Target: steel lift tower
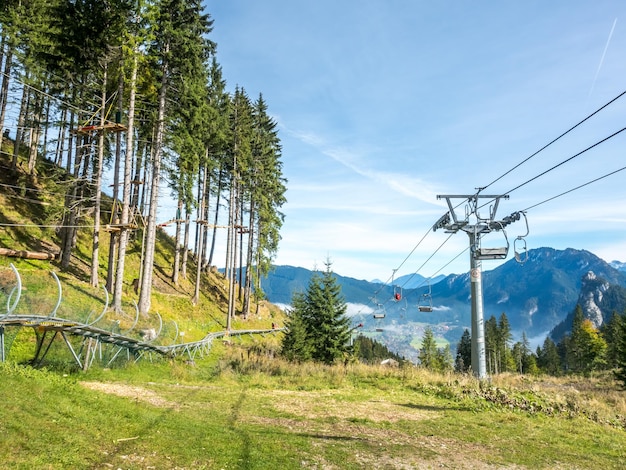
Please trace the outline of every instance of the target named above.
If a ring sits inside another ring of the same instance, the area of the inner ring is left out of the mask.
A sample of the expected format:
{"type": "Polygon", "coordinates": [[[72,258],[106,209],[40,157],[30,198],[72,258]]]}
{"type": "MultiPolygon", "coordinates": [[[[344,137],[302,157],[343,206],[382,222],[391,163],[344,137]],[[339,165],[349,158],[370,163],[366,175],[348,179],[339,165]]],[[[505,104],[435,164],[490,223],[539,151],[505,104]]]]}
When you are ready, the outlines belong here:
{"type": "Polygon", "coordinates": [[[496,212],[501,199],[508,199],[508,195],[480,195],[480,191],[473,195],[438,195],[436,199],[445,199],[449,209],[433,226],[433,231],[444,229],[446,233],[456,233],[461,230],[468,234],[470,246],[470,278],[471,300],[471,364],[474,375],[481,380],[487,378],[484,327],[482,276],[482,260],[506,259],[508,253],[509,243],[504,228],[511,223],[520,219],[520,212],[516,212],[500,220],[496,220],[496,212]],[[481,236],[493,232],[502,232],[507,246],[492,248],[486,248],[481,246],[481,236]],[[492,200],[487,217],[481,217],[479,210],[479,202],[482,198],[492,200]],[[455,207],[452,202],[453,199],[461,199],[467,201],[463,220],[456,214],[455,209],[464,203],[459,204],[455,207]]]}

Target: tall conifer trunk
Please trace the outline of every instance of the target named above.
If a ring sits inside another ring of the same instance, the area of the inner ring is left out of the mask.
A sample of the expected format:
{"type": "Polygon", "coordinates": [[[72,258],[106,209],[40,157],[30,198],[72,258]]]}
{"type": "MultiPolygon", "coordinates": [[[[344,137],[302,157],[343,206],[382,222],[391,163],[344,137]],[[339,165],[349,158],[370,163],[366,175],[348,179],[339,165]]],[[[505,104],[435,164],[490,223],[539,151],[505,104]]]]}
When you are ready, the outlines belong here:
{"type": "MultiPolygon", "coordinates": [[[[98,134],[98,147],[96,164],[95,185],[95,197],[94,220],[94,224],[92,246],[92,261],[90,282],[92,287],[97,287],[99,282],[98,278],[99,258],[99,241],[100,224],[101,190],[103,166],[105,138],[105,131],[102,127],[98,134]]],[[[107,67],[105,64],[102,89],[101,106],[100,123],[103,127],[106,114],[106,93],[107,71],[107,67]]]]}
{"type": "Polygon", "coordinates": [[[174,241],[174,258],[172,276],[172,282],[177,286],[179,281],[179,277],[181,254],[182,249],[180,241],[181,241],[182,229],[182,219],[183,201],[182,196],[179,196],[177,204],[176,221],[175,220],[176,226],[174,241]]]}
{"type": "Polygon", "coordinates": [[[122,228],[120,234],[116,275],[114,291],[114,307],[115,311],[121,311],[121,306],[123,287],[126,254],[129,236],[131,187],[131,176],[133,159],[134,141],[134,123],[138,61],[138,52],[135,47],[133,54],[133,66],[131,74],[127,129],[126,134],[126,150],[124,162],[124,174],[122,204],[121,221],[122,228]]]}
{"type": "MultiPolygon", "coordinates": [[[[167,79],[169,71],[167,60],[162,66],[162,76],[158,101],[158,112],[156,133],[153,153],[152,166],[151,190],[149,209],[146,228],[145,254],[142,267],[141,283],[141,287],[138,306],[140,313],[145,315],[149,312],[151,304],[151,295],[153,272],[154,255],[156,239],[156,220],[158,205],[163,143],[165,128],[165,111],[168,87],[167,79]]],[[[166,44],[164,50],[165,57],[169,52],[169,44],[166,44]]]]}
{"type": "MultiPolygon", "coordinates": [[[[112,198],[113,202],[111,212],[111,220],[113,224],[118,225],[121,223],[120,217],[119,196],[119,175],[121,162],[122,140],[121,132],[117,132],[115,142],[115,157],[113,175],[113,187],[112,198]]],[[[110,234],[108,264],[106,287],[107,291],[114,294],[116,252],[118,247],[119,235],[117,231],[111,231],[110,234]]],[[[123,68],[121,65],[118,80],[118,110],[121,114],[123,103],[123,87],[124,83],[123,68]]],[[[123,64],[123,60],[120,62],[123,64]]]]}

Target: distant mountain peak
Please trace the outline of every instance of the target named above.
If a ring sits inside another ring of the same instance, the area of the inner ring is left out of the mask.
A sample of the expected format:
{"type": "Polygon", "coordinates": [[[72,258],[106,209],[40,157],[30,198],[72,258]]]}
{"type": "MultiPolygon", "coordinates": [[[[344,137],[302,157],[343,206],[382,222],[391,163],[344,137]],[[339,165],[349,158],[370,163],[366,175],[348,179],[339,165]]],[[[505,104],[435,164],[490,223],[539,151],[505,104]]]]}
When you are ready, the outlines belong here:
{"type": "Polygon", "coordinates": [[[620,261],[614,260],[609,263],[613,268],[614,268],[620,271],[626,272],[626,263],[620,261]]]}

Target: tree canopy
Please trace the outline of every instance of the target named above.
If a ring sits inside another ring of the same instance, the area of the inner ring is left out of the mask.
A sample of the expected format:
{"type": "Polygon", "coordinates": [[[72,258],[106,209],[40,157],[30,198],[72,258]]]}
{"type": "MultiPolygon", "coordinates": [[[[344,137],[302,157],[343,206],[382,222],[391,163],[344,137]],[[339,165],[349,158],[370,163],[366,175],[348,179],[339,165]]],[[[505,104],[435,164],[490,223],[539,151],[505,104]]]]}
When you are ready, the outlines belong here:
{"type": "MultiPolygon", "coordinates": [[[[0,129],[6,129],[14,143],[13,169],[26,153],[31,174],[37,159],[48,159],[67,172],[65,206],[47,215],[49,224],[59,225],[57,233],[62,269],[68,270],[79,229],[93,222],[93,285],[98,285],[98,268],[107,270],[107,289],[114,294],[114,305],[119,308],[124,278],[126,243],[139,243],[143,257],[139,277],[138,303],[141,313],[147,313],[150,308],[156,230],[176,223],[175,257],[171,271],[174,282],[187,273],[188,251],[195,258],[197,270],[195,300],[199,297],[200,273],[220,255],[233,283],[232,272],[247,272],[248,280],[239,282],[239,297],[245,297],[241,313],[247,314],[252,294],[262,298],[259,276],[266,273],[277,251],[283,219],[281,207],[285,202],[286,181],[282,173],[282,148],[275,123],[260,90],[256,101],[251,101],[242,86],[228,92],[212,38],[213,20],[201,0],[75,0],[44,0],[0,2],[0,129]],[[111,230],[109,260],[102,267],[97,251],[100,212],[111,230]],[[94,195],[102,191],[102,172],[108,172],[112,179],[113,207],[105,212],[94,195]],[[177,214],[163,214],[165,195],[177,201],[177,214]],[[223,253],[215,253],[216,238],[226,247],[223,253]],[[208,230],[209,226],[229,226],[227,231],[208,230]],[[164,194],[162,181],[167,181],[171,194],[164,194]],[[196,233],[195,243],[189,239],[192,232],[196,233]]],[[[234,292],[228,303],[234,303],[234,292]]]]}

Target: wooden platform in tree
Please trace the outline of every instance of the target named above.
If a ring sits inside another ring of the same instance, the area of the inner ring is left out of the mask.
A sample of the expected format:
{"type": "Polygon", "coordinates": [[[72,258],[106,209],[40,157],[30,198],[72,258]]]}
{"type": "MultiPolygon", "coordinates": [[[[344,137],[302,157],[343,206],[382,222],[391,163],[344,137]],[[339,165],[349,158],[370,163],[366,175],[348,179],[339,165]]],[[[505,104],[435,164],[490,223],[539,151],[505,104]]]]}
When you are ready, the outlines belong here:
{"type": "Polygon", "coordinates": [[[125,125],[119,123],[107,122],[103,123],[105,124],[91,125],[79,126],[74,132],[78,134],[85,135],[103,130],[114,132],[122,132],[128,129],[125,125]]]}

